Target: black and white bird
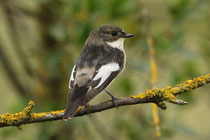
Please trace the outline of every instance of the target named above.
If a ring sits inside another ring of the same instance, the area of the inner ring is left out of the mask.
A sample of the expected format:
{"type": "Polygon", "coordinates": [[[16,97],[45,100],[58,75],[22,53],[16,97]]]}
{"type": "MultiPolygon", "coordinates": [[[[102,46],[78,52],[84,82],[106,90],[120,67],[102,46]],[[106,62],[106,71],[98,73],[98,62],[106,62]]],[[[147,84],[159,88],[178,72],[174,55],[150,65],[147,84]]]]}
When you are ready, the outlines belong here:
{"type": "Polygon", "coordinates": [[[124,39],[128,38],[133,36],[133,34],[128,34],[120,28],[116,26],[109,25],[107,26],[102,26],[98,28],[90,33],[88,38],[85,43],[85,46],[82,51],[72,71],[69,84],[69,89],[67,101],[67,106],[66,110],[64,114],[64,119],[71,119],[76,114],[79,107],[85,105],[99,93],[107,87],[116,77],[123,69],[125,64],[124,39]]]}

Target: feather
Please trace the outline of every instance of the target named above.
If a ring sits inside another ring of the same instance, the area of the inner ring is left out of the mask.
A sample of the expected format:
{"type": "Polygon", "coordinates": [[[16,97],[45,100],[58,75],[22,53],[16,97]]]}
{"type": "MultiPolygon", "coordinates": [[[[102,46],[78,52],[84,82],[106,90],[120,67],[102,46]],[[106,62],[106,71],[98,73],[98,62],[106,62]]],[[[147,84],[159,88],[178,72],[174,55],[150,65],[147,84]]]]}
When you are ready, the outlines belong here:
{"type": "Polygon", "coordinates": [[[74,84],[75,77],[76,73],[76,65],[75,65],[72,70],[69,82],[69,89],[72,89],[74,84]]]}
{"type": "Polygon", "coordinates": [[[119,71],[120,69],[119,64],[115,63],[108,63],[108,64],[101,66],[99,70],[98,69],[97,73],[93,79],[93,82],[99,80],[100,78],[100,83],[99,81],[97,85],[94,85],[95,90],[96,89],[100,87],[102,85],[103,85],[104,82],[109,78],[113,71],[114,72],[119,71]]]}
{"type": "Polygon", "coordinates": [[[62,118],[66,119],[70,119],[76,114],[78,109],[81,104],[82,106],[82,102],[84,102],[85,96],[86,92],[87,94],[88,88],[83,86],[84,87],[78,87],[78,85],[75,85],[73,91],[73,93],[68,94],[68,101],[67,108],[64,114],[64,117],[62,118]]]}

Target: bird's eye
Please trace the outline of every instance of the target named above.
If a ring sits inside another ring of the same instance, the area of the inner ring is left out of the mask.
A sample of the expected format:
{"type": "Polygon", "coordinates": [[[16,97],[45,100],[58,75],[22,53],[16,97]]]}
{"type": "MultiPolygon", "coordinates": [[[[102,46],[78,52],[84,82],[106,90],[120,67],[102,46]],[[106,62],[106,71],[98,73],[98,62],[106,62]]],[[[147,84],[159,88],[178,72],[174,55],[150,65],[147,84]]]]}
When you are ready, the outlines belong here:
{"type": "Polygon", "coordinates": [[[113,31],[111,32],[112,36],[116,36],[117,34],[117,32],[115,31],[113,31]]]}

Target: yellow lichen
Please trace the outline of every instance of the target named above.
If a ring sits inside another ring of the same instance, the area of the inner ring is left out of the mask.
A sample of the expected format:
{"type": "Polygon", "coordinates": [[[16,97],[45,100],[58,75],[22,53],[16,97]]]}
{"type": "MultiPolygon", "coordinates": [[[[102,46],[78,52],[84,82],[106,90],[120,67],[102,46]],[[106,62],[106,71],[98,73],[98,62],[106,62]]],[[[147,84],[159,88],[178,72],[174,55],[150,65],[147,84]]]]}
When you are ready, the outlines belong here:
{"type": "Polygon", "coordinates": [[[52,115],[56,115],[62,113],[64,113],[65,110],[59,110],[57,111],[44,112],[40,113],[33,113],[31,114],[32,118],[33,119],[42,118],[47,115],[51,114],[52,115]]]}
{"type": "Polygon", "coordinates": [[[182,92],[184,91],[188,91],[198,87],[202,85],[204,85],[208,82],[210,82],[210,74],[209,74],[205,76],[201,76],[197,78],[192,79],[194,80],[189,80],[187,81],[183,84],[177,85],[178,89],[179,87],[182,92]]]}
{"type": "MultiPolygon", "coordinates": [[[[157,77],[157,68],[155,60],[155,52],[153,44],[153,38],[148,34],[147,35],[147,42],[149,50],[150,58],[150,63],[151,79],[150,77],[151,81],[152,88],[155,88],[156,87],[157,77]]],[[[152,104],[152,112],[154,120],[154,123],[156,127],[157,136],[160,137],[161,133],[159,124],[159,120],[158,109],[156,104],[152,104]]],[[[148,31],[146,32],[149,33],[149,30],[147,27],[148,31]]]]}
{"type": "Polygon", "coordinates": [[[5,123],[11,125],[13,125],[11,124],[15,125],[22,121],[27,119],[31,119],[31,113],[34,105],[35,105],[33,101],[31,101],[27,104],[29,105],[21,112],[13,114],[9,113],[6,113],[2,115],[0,115],[0,123],[5,123]]]}
{"type": "Polygon", "coordinates": [[[146,90],[146,91],[145,93],[141,93],[137,95],[132,95],[128,97],[135,98],[141,98],[139,99],[148,98],[153,98],[157,97],[163,100],[172,101],[176,100],[175,99],[175,97],[172,93],[174,92],[171,87],[168,87],[164,89],[154,89],[150,90],[152,89],[146,90]]]}
{"type": "Polygon", "coordinates": [[[82,109],[84,107],[82,106],[78,106],[80,107],[76,110],[78,111],[82,109]]]}
{"type": "Polygon", "coordinates": [[[145,93],[141,93],[137,95],[131,95],[128,97],[134,98],[138,98],[142,99],[146,97],[146,94],[145,93]]]}
{"type": "Polygon", "coordinates": [[[176,86],[173,88],[170,86],[165,87],[167,88],[161,89],[147,89],[145,93],[141,93],[137,95],[132,95],[128,97],[135,98],[141,98],[139,99],[148,98],[155,98],[153,97],[161,98],[163,100],[170,101],[174,101],[176,99],[175,95],[182,92],[191,90],[196,88],[202,85],[204,85],[210,82],[210,74],[209,74],[205,76],[201,76],[197,78],[192,79],[194,80],[189,80],[182,84],[180,84],[176,86]]]}
{"type": "MultiPolygon", "coordinates": [[[[160,122],[158,115],[154,115],[154,120],[153,124],[156,125],[158,125],[160,122]]],[[[152,104],[152,108],[153,108],[152,110],[153,114],[158,114],[158,110],[156,109],[154,109],[158,106],[156,104],[152,104]]]]}
{"type": "Polygon", "coordinates": [[[157,67],[154,59],[151,59],[150,62],[151,67],[150,65],[151,69],[150,67],[151,70],[151,83],[154,85],[157,81],[157,67]]]}

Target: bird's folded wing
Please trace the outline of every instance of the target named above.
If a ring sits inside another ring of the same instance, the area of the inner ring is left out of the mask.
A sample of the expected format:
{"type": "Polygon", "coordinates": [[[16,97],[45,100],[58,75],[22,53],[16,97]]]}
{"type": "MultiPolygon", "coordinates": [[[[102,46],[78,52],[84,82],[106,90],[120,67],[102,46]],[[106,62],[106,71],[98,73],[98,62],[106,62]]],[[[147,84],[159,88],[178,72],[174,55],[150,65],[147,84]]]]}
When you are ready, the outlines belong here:
{"type": "Polygon", "coordinates": [[[95,73],[93,77],[93,80],[92,80],[90,88],[86,96],[86,98],[87,98],[85,102],[87,103],[88,102],[104,89],[111,83],[114,78],[118,75],[121,70],[121,69],[117,63],[110,63],[105,65],[104,65],[99,68],[95,73]]]}

